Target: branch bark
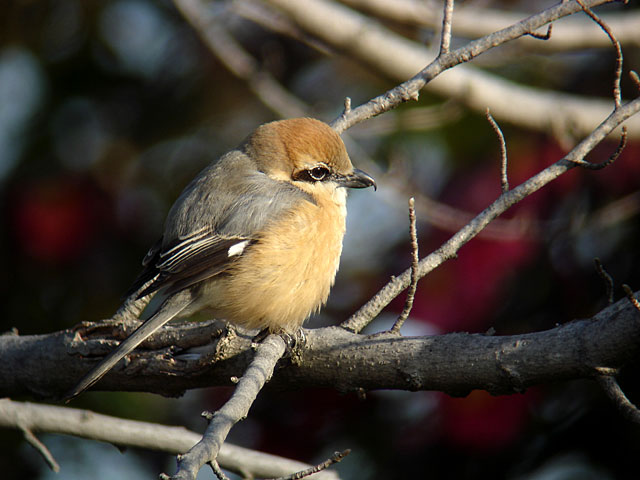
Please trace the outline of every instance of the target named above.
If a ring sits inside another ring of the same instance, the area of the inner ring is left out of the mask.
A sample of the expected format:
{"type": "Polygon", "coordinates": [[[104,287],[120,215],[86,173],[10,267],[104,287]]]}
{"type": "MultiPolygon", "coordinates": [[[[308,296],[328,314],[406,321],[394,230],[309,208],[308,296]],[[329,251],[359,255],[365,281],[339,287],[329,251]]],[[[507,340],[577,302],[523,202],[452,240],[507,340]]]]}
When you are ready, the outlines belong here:
{"type": "MultiPolygon", "coordinates": [[[[134,447],[167,452],[173,454],[180,454],[185,452],[200,440],[201,435],[181,427],[173,427],[125,419],[99,414],[91,411],[72,408],[13,401],[6,398],[0,400],[0,427],[69,435],[110,443],[122,447],[134,447]]],[[[218,454],[218,462],[226,469],[242,474],[250,473],[257,477],[275,477],[312,467],[311,465],[281,457],[225,443],[218,454]]],[[[338,480],[335,472],[328,470],[319,475],[317,479],[338,480]]]]}
{"type": "MultiPolygon", "coordinates": [[[[509,336],[489,336],[478,334],[459,333],[422,337],[401,337],[391,334],[364,336],[333,327],[305,331],[307,345],[293,361],[280,361],[278,372],[267,388],[290,389],[324,387],[347,391],[383,389],[419,390],[439,390],[454,395],[464,395],[474,389],[483,389],[495,394],[508,394],[537,384],[601,375],[603,368],[617,369],[637,358],[640,351],[640,314],[625,297],[589,319],[569,322],[547,331],[509,336]]],[[[172,396],[179,395],[186,389],[219,385],[232,385],[230,377],[242,375],[251,356],[251,335],[211,336],[212,325],[200,331],[201,344],[171,356],[165,355],[175,339],[166,336],[167,346],[162,346],[158,337],[152,349],[140,349],[127,365],[114,369],[95,387],[102,390],[147,391],[172,396]],[[215,350],[220,353],[214,365],[209,363],[215,350]]],[[[0,396],[28,395],[51,398],[61,395],[96,361],[88,356],[103,351],[95,339],[84,342],[84,356],[69,355],[69,346],[74,340],[74,332],[64,331],[47,335],[29,336],[7,335],[0,337],[0,396]]],[[[170,327],[174,334],[188,336],[199,325],[188,323],[170,327]]],[[[551,319],[559,323],[565,319],[551,319]]]]}
{"type": "Polygon", "coordinates": [[[178,468],[176,474],[170,477],[175,480],[188,480],[196,478],[201,467],[207,463],[216,461],[221,448],[231,428],[238,422],[247,417],[249,410],[263,386],[271,379],[276,364],[285,352],[285,345],[283,340],[279,335],[270,334],[257,348],[255,357],[238,383],[231,398],[216,412],[206,414],[209,424],[201,440],[197,443],[178,459],[178,468]]]}

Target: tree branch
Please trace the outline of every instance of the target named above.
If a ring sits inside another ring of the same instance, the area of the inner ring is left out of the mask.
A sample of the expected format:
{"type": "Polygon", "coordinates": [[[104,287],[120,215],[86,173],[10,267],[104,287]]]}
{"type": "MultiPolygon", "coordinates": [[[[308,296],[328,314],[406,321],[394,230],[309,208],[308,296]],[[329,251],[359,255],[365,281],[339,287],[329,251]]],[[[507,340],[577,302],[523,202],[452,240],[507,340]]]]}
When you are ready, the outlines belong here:
{"type": "MultiPolygon", "coordinates": [[[[331,124],[339,133],[360,122],[389,110],[408,100],[415,99],[423,87],[438,95],[455,99],[483,114],[488,104],[497,119],[541,131],[569,133],[578,136],[588,135],[610,111],[610,101],[590,98],[527,87],[465,65],[459,65],[493,48],[532,32],[548,23],[583,10],[576,1],[564,2],[525,19],[509,27],[471,42],[432,61],[436,54],[427,48],[398,35],[354,11],[326,0],[308,0],[304,2],[293,0],[264,0],[277,8],[298,24],[301,28],[340,51],[371,66],[378,72],[400,80],[413,77],[394,88],[360,106],[353,108],[348,116],[340,116],[331,124]],[[446,75],[434,79],[447,69],[446,75]]],[[[640,137],[640,117],[629,122],[630,137],[640,137]]],[[[608,0],[593,0],[584,3],[591,8],[608,0]]]]}
{"type": "Polygon", "coordinates": [[[626,396],[614,376],[602,376],[597,378],[598,382],[609,398],[616,406],[622,415],[629,420],[637,424],[640,424],[640,410],[626,396]]]}
{"type": "Polygon", "coordinates": [[[409,199],[409,214],[411,249],[412,253],[411,270],[411,279],[404,308],[399,316],[390,330],[393,333],[400,334],[401,327],[408,318],[413,306],[415,296],[417,288],[418,278],[419,248],[418,244],[415,209],[415,200],[413,197],[409,199]]]}
{"type": "MultiPolygon", "coordinates": [[[[63,434],[109,443],[121,447],[134,447],[166,452],[172,454],[180,454],[185,452],[201,439],[201,435],[181,427],[167,426],[132,420],[127,420],[80,409],[13,401],[7,398],[0,399],[0,427],[15,429],[26,428],[30,431],[63,434]]],[[[225,469],[242,474],[248,472],[257,477],[275,477],[306,469],[313,466],[300,462],[226,443],[221,448],[217,459],[225,469]]],[[[326,471],[317,479],[337,480],[336,472],[326,471]]]]}
{"type": "Polygon", "coordinates": [[[324,471],[332,465],[338,463],[343,460],[346,456],[350,454],[351,450],[348,449],[341,452],[335,452],[330,458],[323,462],[319,464],[309,468],[303,471],[300,471],[288,476],[279,478],[274,480],[299,480],[315,474],[319,472],[324,471]]]}
{"type": "Polygon", "coordinates": [[[192,480],[196,478],[201,467],[207,463],[215,461],[222,446],[231,428],[238,422],[247,416],[250,408],[262,388],[271,378],[276,364],[285,351],[285,344],[283,339],[278,335],[271,334],[257,348],[255,357],[238,383],[232,396],[219,411],[205,415],[210,422],[201,440],[186,453],[178,458],[178,468],[176,474],[170,478],[174,480],[192,480]]]}
{"type": "MultiPolygon", "coordinates": [[[[640,111],[640,99],[635,99],[612,113],[598,127],[563,158],[540,172],[515,188],[503,194],[438,249],[420,261],[419,276],[424,276],[448,259],[453,258],[458,250],[466,243],[474,237],[492,220],[503,213],[510,207],[529,195],[533,193],[580,163],[590,151],[618,126],[631,116],[640,111]]],[[[341,325],[352,332],[359,332],[393,299],[410,284],[410,269],[394,278],[352,316],[341,325]]]]}
{"type": "MultiPolygon", "coordinates": [[[[423,26],[437,30],[441,24],[439,13],[439,2],[424,0],[395,0],[391,2],[387,0],[339,0],[344,4],[379,17],[410,25],[423,26]]],[[[574,18],[556,27],[551,42],[541,42],[525,38],[520,40],[518,46],[525,49],[554,52],[593,48],[603,48],[607,46],[607,40],[599,35],[595,26],[582,18],[574,18]]],[[[475,38],[484,36],[513,24],[528,15],[524,12],[518,12],[474,6],[470,4],[456,8],[456,21],[453,27],[453,34],[458,37],[475,38]]],[[[620,41],[629,46],[640,46],[640,14],[632,10],[621,13],[610,13],[602,17],[618,35],[620,41]]]]}
{"type": "MultiPolygon", "coordinates": [[[[270,384],[279,389],[297,389],[309,387],[324,387],[347,391],[363,389],[440,390],[455,395],[463,395],[474,389],[484,389],[496,394],[504,394],[542,383],[602,375],[602,368],[616,369],[635,359],[640,352],[640,314],[626,297],[589,319],[570,322],[546,331],[519,335],[499,336],[459,333],[422,337],[402,337],[392,334],[379,334],[371,337],[350,333],[339,327],[305,330],[306,346],[294,360],[281,366],[270,384]]],[[[96,387],[102,390],[145,391],[174,396],[187,389],[232,384],[229,377],[242,375],[252,354],[250,334],[240,333],[231,337],[213,337],[203,329],[200,333],[202,344],[182,351],[174,356],[166,356],[167,348],[156,344],[154,349],[140,349],[127,366],[113,369],[96,387]],[[218,360],[214,362],[212,354],[219,351],[218,360]]],[[[0,337],[0,364],[5,369],[0,374],[0,396],[39,395],[50,398],[60,395],[70,387],[78,377],[95,363],[94,359],[68,354],[68,344],[73,335],[69,330],[46,335],[0,337]]],[[[188,323],[171,327],[176,336],[189,336],[195,324],[188,323]]],[[[561,323],[567,319],[549,319],[548,323],[561,323]]],[[[173,345],[174,338],[166,338],[167,345],[173,345]]],[[[91,353],[89,345],[85,345],[84,352],[91,353]]],[[[86,342],[98,347],[98,342],[86,342]]]]}
{"type": "Polygon", "coordinates": [[[444,5],[442,25],[440,45],[439,56],[449,53],[450,49],[451,40],[452,32],[452,20],[454,5],[454,0],[445,0],[444,5]]]}
{"type": "Polygon", "coordinates": [[[489,107],[486,110],[486,117],[497,136],[499,141],[501,156],[501,189],[502,193],[508,192],[509,188],[507,169],[508,165],[508,160],[506,143],[503,132],[500,127],[491,114],[489,107]]]}
{"type": "Polygon", "coordinates": [[[21,427],[24,436],[26,441],[40,454],[48,465],[51,470],[57,473],[60,471],[59,465],[51,453],[48,449],[35,435],[31,430],[25,427],[21,427]]]}

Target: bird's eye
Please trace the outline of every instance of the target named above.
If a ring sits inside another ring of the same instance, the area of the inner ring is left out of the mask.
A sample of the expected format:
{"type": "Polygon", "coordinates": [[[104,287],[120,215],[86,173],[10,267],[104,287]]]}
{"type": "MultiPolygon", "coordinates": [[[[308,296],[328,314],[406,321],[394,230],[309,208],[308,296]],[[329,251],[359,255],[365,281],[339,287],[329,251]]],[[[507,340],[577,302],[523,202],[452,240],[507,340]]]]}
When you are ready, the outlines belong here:
{"type": "Polygon", "coordinates": [[[329,171],[327,168],[322,166],[318,166],[308,170],[309,175],[313,180],[317,181],[321,181],[325,179],[329,173],[329,171]]]}

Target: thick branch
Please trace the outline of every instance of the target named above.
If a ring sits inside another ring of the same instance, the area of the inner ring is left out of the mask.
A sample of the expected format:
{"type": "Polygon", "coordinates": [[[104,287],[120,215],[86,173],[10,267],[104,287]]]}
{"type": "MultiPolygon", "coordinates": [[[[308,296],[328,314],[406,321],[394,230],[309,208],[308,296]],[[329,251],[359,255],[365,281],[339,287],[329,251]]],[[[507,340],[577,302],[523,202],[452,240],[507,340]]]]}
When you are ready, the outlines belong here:
{"type": "MultiPolygon", "coordinates": [[[[488,336],[477,334],[456,333],[427,337],[401,337],[391,334],[364,336],[333,327],[306,331],[307,346],[293,364],[285,362],[269,385],[286,389],[325,387],[348,391],[376,389],[435,390],[461,395],[473,389],[484,389],[494,393],[510,393],[536,384],[601,375],[599,368],[619,368],[640,354],[640,314],[625,297],[588,320],[570,322],[548,331],[510,336],[488,336]]],[[[140,350],[127,366],[113,369],[96,387],[105,390],[149,391],[166,395],[177,395],[189,388],[231,384],[230,375],[241,376],[251,355],[251,335],[237,335],[226,340],[226,347],[220,348],[221,339],[217,337],[209,344],[189,349],[174,357],[165,355],[166,349],[140,350]],[[209,351],[223,351],[216,363],[205,362],[209,351]]],[[[0,374],[0,396],[26,395],[57,396],[65,391],[96,361],[67,353],[72,332],[59,332],[49,335],[0,337],[0,364],[5,369],[0,374]]],[[[187,334],[194,328],[194,324],[171,327],[179,335],[181,331],[187,334]]],[[[202,330],[202,343],[210,341],[211,335],[202,330]]],[[[566,319],[550,319],[550,323],[561,322],[566,319]]],[[[169,337],[167,345],[175,340],[169,337]]]]}

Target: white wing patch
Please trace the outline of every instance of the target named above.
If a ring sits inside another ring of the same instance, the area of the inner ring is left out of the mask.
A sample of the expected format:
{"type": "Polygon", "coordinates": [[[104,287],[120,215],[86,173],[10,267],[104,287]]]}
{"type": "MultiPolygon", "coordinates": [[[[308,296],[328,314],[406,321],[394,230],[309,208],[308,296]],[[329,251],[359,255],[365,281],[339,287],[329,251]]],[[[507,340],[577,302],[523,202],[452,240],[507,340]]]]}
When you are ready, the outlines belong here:
{"type": "Polygon", "coordinates": [[[229,258],[230,257],[242,254],[245,248],[248,244],[249,243],[248,239],[243,241],[235,244],[230,247],[229,248],[227,253],[229,258]]]}

